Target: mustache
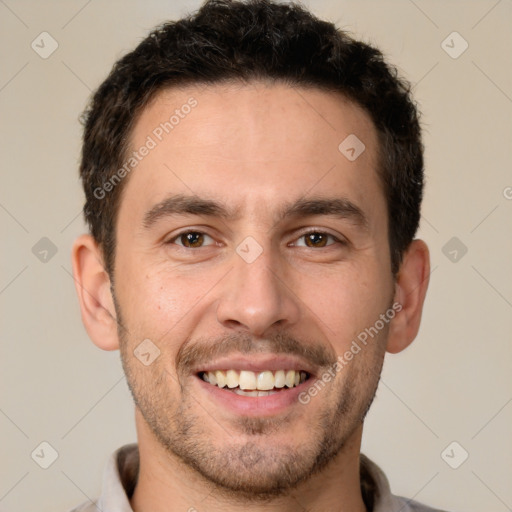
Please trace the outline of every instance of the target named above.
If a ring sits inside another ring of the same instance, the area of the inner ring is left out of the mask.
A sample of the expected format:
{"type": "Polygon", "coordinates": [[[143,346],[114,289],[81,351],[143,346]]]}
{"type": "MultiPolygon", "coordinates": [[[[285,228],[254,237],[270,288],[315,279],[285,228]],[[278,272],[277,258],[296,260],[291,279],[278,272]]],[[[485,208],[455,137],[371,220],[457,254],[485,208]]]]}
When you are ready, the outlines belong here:
{"type": "Polygon", "coordinates": [[[246,333],[232,333],[212,339],[202,338],[195,340],[189,339],[181,346],[176,356],[175,361],[178,374],[189,374],[194,368],[210,362],[214,359],[235,354],[243,354],[270,353],[282,355],[293,355],[304,359],[317,368],[335,365],[338,357],[332,348],[315,342],[300,340],[285,333],[276,333],[261,339],[257,339],[246,333]]]}

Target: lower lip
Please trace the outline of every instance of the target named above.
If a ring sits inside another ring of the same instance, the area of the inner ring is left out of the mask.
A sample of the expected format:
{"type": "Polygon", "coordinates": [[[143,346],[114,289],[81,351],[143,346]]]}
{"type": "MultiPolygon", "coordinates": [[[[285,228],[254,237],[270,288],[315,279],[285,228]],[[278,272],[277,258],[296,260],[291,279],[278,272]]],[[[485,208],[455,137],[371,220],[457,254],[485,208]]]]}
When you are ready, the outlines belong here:
{"type": "Polygon", "coordinates": [[[211,398],[219,403],[225,408],[235,413],[250,417],[257,417],[277,415],[284,412],[294,404],[300,404],[298,397],[302,391],[310,387],[313,381],[312,377],[297,386],[293,388],[282,388],[282,390],[270,395],[256,397],[239,395],[233,392],[208,383],[196,376],[197,381],[204,391],[208,393],[211,398]]]}

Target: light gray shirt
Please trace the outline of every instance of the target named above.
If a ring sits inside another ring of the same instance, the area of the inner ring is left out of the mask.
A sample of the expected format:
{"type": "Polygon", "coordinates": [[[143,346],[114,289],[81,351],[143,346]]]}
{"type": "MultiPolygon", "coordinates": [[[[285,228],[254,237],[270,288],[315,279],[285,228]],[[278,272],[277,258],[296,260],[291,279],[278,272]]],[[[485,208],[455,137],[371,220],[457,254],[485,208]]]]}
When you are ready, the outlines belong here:
{"type": "MultiPolygon", "coordinates": [[[[70,512],[133,512],[129,500],[135,488],[138,476],[139,460],[138,449],[136,443],[122,447],[112,454],[105,468],[103,476],[102,493],[96,502],[89,501],[75,508],[70,512]]],[[[387,478],[381,469],[362,453],[360,457],[361,483],[362,492],[369,512],[444,512],[438,509],[430,508],[415,501],[392,495],[387,478]]]]}

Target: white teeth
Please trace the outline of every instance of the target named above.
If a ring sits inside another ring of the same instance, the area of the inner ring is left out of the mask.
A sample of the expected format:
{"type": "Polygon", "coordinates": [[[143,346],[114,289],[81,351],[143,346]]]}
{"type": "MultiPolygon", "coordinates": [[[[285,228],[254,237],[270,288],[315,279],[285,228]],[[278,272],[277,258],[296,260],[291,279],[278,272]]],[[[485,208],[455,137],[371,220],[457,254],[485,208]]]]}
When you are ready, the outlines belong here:
{"type": "Polygon", "coordinates": [[[238,373],[234,370],[228,370],[226,373],[226,383],[229,389],[230,388],[234,388],[238,386],[239,384],[239,380],[238,373]]]}
{"type": "Polygon", "coordinates": [[[271,390],[269,391],[258,391],[258,396],[267,396],[278,393],[276,392],[278,391],[271,390]]]}
{"type": "Polygon", "coordinates": [[[249,391],[245,391],[240,389],[235,389],[234,392],[239,395],[244,396],[249,396],[254,397],[258,396],[259,391],[253,390],[249,391]]]}
{"type": "Polygon", "coordinates": [[[275,373],[274,382],[274,387],[277,388],[283,388],[285,385],[285,374],[284,370],[279,370],[275,373]]]}
{"type": "Polygon", "coordinates": [[[257,380],[256,375],[254,372],[242,370],[239,376],[239,385],[240,389],[247,390],[255,390],[257,387],[257,380]]]}
{"type": "Polygon", "coordinates": [[[271,371],[264,371],[260,373],[259,372],[257,379],[257,389],[260,390],[270,390],[274,388],[274,377],[271,371]]]}
{"type": "Polygon", "coordinates": [[[215,377],[217,382],[217,386],[221,388],[225,387],[226,385],[226,376],[223,371],[217,370],[215,373],[215,377]]]}
{"type": "Polygon", "coordinates": [[[297,386],[307,379],[307,373],[303,371],[287,370],[278,370],[274,372],[268,370],[256,373],[251,371],[243,370],[239,372],[231,369],[226,371],[220,370],[211,371],[202,373],[202,377],[205,381],[222,388],[226,387],[236,392],[241,391],[246,396],[264,396],[275,393],[274,389],[280,389],[285,387],[290,388],[297,386]],[[255,392],[256,394],[247,395],[245,392],[255,392]]]}
{"type": "Polygon", "coordinates": [[[294,386],[295,382],[295,371],[291,370],[290,370],[286,372],[285,379],[285,385],[290,388],[294,386]]]}
{"type": "Polygon", "coordinates": [[[268,396],[277,393],[277,391],[246,391],[239,389],[235,389],[232,391],[237,394],[243,396],[249,396],[253,397],[260,396],[268,396]]]}

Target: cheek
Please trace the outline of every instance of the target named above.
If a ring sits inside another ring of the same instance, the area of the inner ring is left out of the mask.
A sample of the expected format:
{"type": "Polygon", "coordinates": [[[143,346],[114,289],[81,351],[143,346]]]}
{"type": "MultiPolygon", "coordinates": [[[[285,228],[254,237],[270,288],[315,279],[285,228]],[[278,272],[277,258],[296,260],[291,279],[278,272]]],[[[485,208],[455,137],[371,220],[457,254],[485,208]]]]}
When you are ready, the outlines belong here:
{"type": "Polygon", "coordinates": [[[156,264],[149,268],[132,265],[123,288],[123,310],[129,327],[138,335],[158,340],[169,339],[181,339],[189,334],[183,332],[194,313],[202,309],[205,295],[213,286],[218,279],[216,274],[200,272],[185,272],[179,269],[172,269],[165,265],[156,264]]]}
{"type": "Polygon", "coordinates": [[[299,296],[312,314],[308,313],[323,331],[337,353],[341,353],[349,347],[353,339],[366,329],[372,326],[388,308],[392,295],[392,286],[391,279],[385,279],[379,267],[370,265],[362,267],[354,265],[346,265],[337,271],[322,275],[318,274],[309,274],[306,279],[303,274],[300,279],[299,296]]]}

